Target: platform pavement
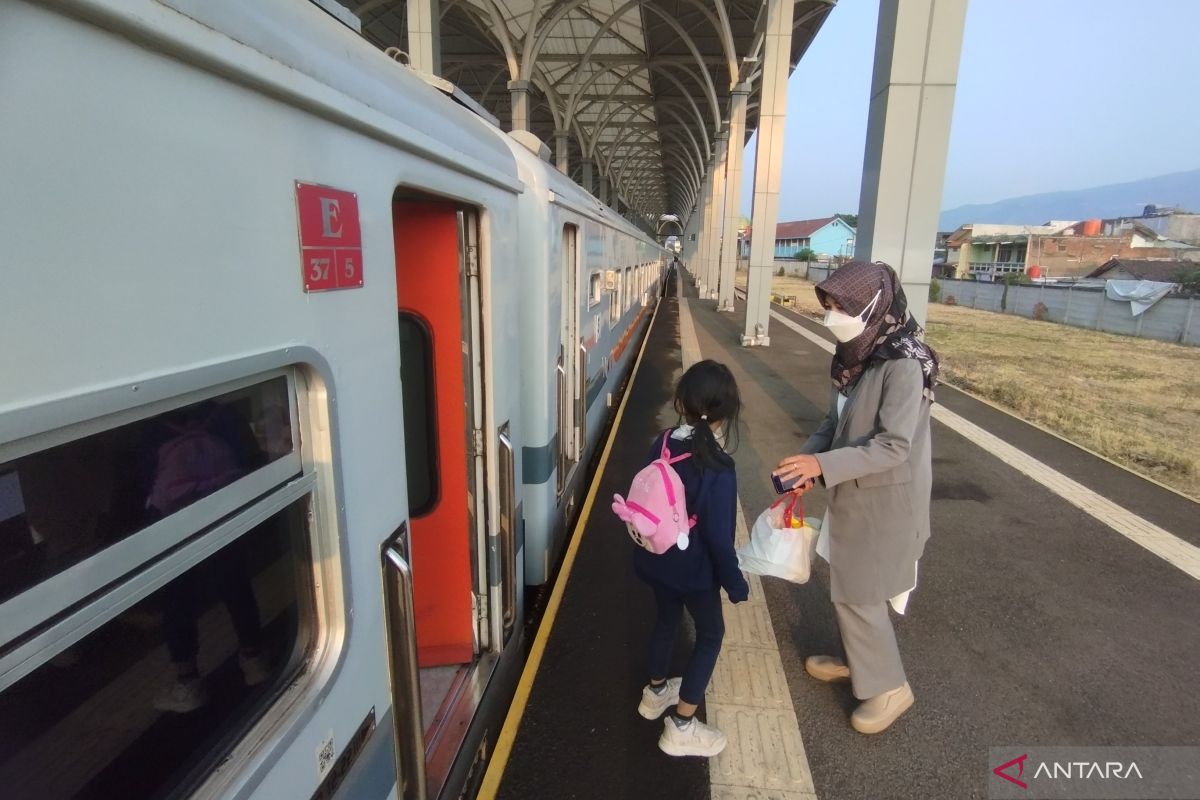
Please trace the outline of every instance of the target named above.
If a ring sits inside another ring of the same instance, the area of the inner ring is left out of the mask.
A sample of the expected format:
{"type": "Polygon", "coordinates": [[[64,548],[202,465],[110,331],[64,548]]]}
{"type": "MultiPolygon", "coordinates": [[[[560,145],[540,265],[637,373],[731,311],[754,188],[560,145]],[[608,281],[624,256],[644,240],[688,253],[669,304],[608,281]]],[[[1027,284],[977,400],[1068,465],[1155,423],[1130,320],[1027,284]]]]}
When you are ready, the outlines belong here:
{"type": "MultiPolygon", "coordinates": [[[[956,798],[985,796],[988,747],[1007,745],[1095,745],[1200,744],[1200,695],[1195,688],[1195,665],[1200,662],[1200,582],[1130,541],[949,429],[935,421],[933,531],[907,617],[897,619],[897,635],[918,703],[891,730],[875,738],[858,735],[846,723],[854,702],[847,687],[817,684],[803,673],[804,656],[836,649],[836,629],[828,596],[828,571],[821,565],[807,586],[764,581],[770,618],[818,798],[956,798]]],[[[628,545],[600,507],[587,529],[501,789],[501,798],[700,798],[709,796],[708,768],[699,759],[671,760],[653,748],[659,727],[635,715],[650,599],[629,568],[628,545]]],[[[793,452],[824,415],[828,392],[828,355],[814,340],[772,322],[770,348],[743,348],[736,343],[741,314],[718,314],[712,300],[687,303],[701,354],[730,364],[742,389],[745,411],[737,459],[741,500],[750,518],[774,498],[766,476],[780,457],[793,452]]],[[[1197,504],[1081,452],[1060,452],[1070,445],[945,389],[942,402],[1077,480],[1122,501],[1186,541],[1196,541],[1197,504]]],[[[672,421],[664,410],[679,362],[678,305],[667,301],[652,332],[644,367],[631,388],[630,407],[619,431],[600,497],[618,490],[653,432],[672,421]]],[[[820,515],[824,497],[811,494],[808,513],[820,515]]]]}

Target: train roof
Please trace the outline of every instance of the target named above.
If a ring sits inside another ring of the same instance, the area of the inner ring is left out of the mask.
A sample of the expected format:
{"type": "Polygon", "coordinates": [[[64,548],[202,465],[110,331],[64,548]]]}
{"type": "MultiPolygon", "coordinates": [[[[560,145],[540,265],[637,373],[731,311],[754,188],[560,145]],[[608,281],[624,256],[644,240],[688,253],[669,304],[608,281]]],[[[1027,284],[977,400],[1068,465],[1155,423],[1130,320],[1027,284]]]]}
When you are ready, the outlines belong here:
{"type": "MultiPolygon", "coordinates": [[[[307,76],[385,116],[407,129],[387,138],[393,143],[519,192],[522,188],[512,153],[495,134],[495,128],[424,81],[418,74],[392,59],[314,4],[283,0],[255,0],[254,4],[235,0],[158,0],[161,4],[289,68],[307,76]]],[[[369,129],[369,112],[358,119],[369,129]]]]}

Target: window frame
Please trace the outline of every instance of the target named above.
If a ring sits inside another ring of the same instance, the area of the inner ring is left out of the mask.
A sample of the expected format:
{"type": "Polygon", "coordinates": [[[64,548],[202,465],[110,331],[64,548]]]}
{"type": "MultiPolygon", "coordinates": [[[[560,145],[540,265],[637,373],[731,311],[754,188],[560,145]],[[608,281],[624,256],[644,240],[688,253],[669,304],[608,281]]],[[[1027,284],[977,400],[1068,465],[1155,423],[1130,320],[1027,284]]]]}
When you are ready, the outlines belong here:
{"type": "Polygon", "coordinates": [[[598,270],[592,270],[589,275],[588,302],[588,310],[600,304],[604,294],[604,276],[602,272],[598,270]]]}
{"type": "MultiPolygon", "coordinates": [[[[267,464],[187,506],[114,543],[0,603],[0,648],[6,647],[67,612],[72,607],[155,561],[166,557],[172,549],[281,484],[302,473],[303,465],[298,425],[297,382],[294,370],[278,368],[197,390],[58,429],[45,435],[29,437],[13,444],[0,445],[0,462],[6,462],[143,420],[179,408],[282,377],[287,379],[289,411],[293,448],[291,453],[267,464]]],[[[0,658],[0,686],[3,686],[4,660],[0,658]]]]}
{"type": "MultiPolygon", "coordinates": [[[[344,662],[349,585],[342,573],[349,543],[338,532],[346,529],[345,510],[340,507],[342,480],[336,418],[330,412],[337,400],[331,365],[318,351],[306,346],[295,346],[107,388],[0,413],[0,456],[9,461],[23,453],[41,450],[262,380],[264,375],[286,372],[294,376],[289,403],[294,409],[292,430],[301,474],[283,480],[263,496],[254,497],[227,516],[192,531],[184,543],[150,561],[129,566],[121,579],[63,612],[43,613],[43,625],[0,650],[0,692],[7,688],[187,570],[302,497],[309,501],[308,540],[312,572],[313,634],[310,652],[299,673],[258,717],[241,731],[226,757],[200,780],[197,796],[220,795],[241,784],[254,785],[263,775],[246,765],[274,757],[291,745],[333,687],[344,662]]],[[[213,495],[226,499],[239,482],[233,483],[213,495]]]]}
{"type": "Polygon", "coordinates": [[[293,345],[189,369],[178,369],[133,382],[123,382],[57,399],[34,398],[22,405],[0,411],[0,452],[7,461],[37,438],[36,451],[152,414],[149,405],[165,401],[168,408],[189,393],[216,391],[226,383],[244,380],[277,369],[288,369],[297,377],[295,402],[302,474],[195,536],[167,556],[130,572],[126,580],[87,600],[6,652],[0,648],[0,688],[9,686],[190,567],[307,493],[309,505],[309,541],[313,592],[313,636],[308,657],[298,674],[257,718],[237,732],[240,738],[228,749],[225,758],[200,779],[193,797],[221,797],[247,794],[267,776],[266,768],[296,743],[336,685],[346,659],[351,583],[342,566],[349,560],[350,542],[338,532],[347,530],[338,415],[338,392],[331,364],[320,351],[306,345],[293,345]]]}

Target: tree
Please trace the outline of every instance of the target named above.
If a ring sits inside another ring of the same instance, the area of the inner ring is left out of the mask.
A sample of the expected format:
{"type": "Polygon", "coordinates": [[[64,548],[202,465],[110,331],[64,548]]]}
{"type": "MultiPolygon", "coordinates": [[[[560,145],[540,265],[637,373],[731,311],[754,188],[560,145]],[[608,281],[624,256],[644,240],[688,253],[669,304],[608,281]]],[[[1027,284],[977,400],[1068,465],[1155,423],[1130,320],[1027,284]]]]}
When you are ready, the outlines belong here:
{"type": "Polygon", "coordinates": [[[795,255],[795,259],[809,263],[817,260],[817,253],[808,247],[800,249],[795,255]]]}
{"type": "Polygon", "coordinates": [[[840,218],[852,227],[857,228],[858,224],[858,214],[839,213],[835,215],[840,218]]]}
{"type": "Polygon", "coordinates": [[[1193,268],[1182,268],[1174,275],[1174,280],[1181,285],[1183,291],[1192,294],[1200,294],[1200,264],[1193,268]]]}

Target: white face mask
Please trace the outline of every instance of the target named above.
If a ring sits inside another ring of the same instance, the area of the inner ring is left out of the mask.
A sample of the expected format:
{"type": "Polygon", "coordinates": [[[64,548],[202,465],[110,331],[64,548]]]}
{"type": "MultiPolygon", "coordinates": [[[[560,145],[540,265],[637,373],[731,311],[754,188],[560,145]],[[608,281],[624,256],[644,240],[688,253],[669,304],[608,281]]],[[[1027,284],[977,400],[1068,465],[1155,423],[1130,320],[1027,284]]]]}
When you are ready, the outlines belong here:
{"type": "Polygon", "coordinates": [[[864,333],[866,325],[866,320],[881,294],[880,289],[859,316],[851,316],[839,310],[831,309],[827,311],[823,321],[824,326],[828,328],[838,341],[844,343],[851,341],[864,333]]]}

